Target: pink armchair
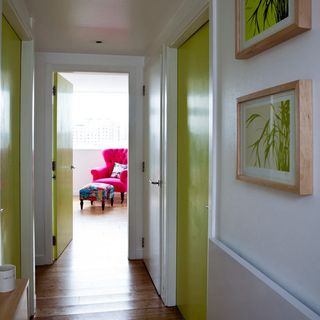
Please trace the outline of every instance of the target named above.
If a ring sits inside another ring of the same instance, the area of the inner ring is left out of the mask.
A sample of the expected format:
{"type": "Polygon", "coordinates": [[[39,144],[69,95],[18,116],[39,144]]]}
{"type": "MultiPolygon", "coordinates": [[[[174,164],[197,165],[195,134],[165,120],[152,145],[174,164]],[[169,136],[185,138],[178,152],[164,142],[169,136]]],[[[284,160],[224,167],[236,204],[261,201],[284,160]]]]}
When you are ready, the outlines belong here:
{"type": "Polygon", "coordinates": [[[115,177],[111,177],[111,176],[115,162],[122,164],[128,164],[128,149],[107,149],[102,151],[102,154],[104,158],[106,165],[101,167],[94,168],[90,171],[93,177],[93,182],[103,183],[110,184],[114,186],[114,192],[121,192],[121,203],[123,203],[124,197],[124,193],[127,192],[127,188],[128,170],[126,169],[121,172],[119,178],[115,177]]]}

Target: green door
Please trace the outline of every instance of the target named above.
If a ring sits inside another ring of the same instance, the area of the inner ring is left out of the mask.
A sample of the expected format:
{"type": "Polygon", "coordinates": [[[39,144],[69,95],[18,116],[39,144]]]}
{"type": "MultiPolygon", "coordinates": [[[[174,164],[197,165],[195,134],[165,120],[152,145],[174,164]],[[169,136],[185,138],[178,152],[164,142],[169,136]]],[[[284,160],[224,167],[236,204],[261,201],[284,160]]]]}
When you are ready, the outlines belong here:
{"type": "Polygon", "coordinates": [[[55,170],[53,173],[53,234],[56,238],[56,244],[53,251],[54,258],[57,259],[71,241],[73,236],[73,178],[72,171],[73,155],[71,117],[72,99],[73,87],[71,83],[65,79],[60,74],[54,73],[54,85],[56,89],[56,93],[53,100],[53,161],[55,161],[55,170]]]}
{"type": "Polygon", "coordinates": [[[207,280],[207,253],[208,231],[208,145],[209,125],[208,121],[209,113],[208,83],[209,79],[209,30],[207,23],[178,49],[178,171],[177,216],[177,305],[186,320],[206,320],[207,280]]]}
{"type": "Polygon", "coordinates": [[[6,19],[2,16],[2,41],[1,64],[1,82],[2,100],[0,114],[1,119],[0,126],[1,160],[1,206],[4,210],[1,219],[1,262],[13,264],[17,267],[17,275],[20,276],[20,256],[21,252],[20,245],[20,145],[20,109],[21,55],[21,41],[6,19]]]}

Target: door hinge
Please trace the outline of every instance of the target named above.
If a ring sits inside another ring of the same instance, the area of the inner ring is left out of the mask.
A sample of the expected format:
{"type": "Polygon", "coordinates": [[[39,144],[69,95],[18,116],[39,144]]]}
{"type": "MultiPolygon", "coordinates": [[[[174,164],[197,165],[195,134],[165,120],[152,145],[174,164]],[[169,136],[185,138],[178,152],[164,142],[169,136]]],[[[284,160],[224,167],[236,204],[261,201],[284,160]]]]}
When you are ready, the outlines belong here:
{"type": "Polygon", "coordinates": [[[55,84],[52,89],[52,95],[55,96],[56,96],[56,92],[57,92],[55,84]]]}
{"type": "Polygon", "coordinates": [[[52,171],[55,171],[56,169],[56,162],[54,159],[52,162],[52,171]]]}
{"type": "Polygon", "coordinates": [[[145,96],[146,92],[146,86],[144,85],[143,84],[142,91],[143,96],[145,96]]]}
{"type": "Polygon", "coordinates": [[[144,248],[144,242],[145,244],[144,238],[143,236],[142,239],[142,248],[144,248]]]}
{"type": "Polygon", "coordinates": [[[145,161],[143,161],[142,164],[142,172],[145,172],[145,161]]]}
{"type": "Polygon", "coordinates": [[[53,236],[52,239],[52,245],[55,246],[56,246],[56,236],[53,236]]]}

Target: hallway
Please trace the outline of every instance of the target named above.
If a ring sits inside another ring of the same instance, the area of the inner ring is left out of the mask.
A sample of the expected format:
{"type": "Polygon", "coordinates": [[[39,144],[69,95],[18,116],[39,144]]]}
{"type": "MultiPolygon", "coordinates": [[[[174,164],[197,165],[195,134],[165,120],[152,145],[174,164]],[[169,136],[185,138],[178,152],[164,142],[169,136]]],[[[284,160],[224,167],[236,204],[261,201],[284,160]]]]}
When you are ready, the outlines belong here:
{"type": "Polygon", "coordinates": [[[157,294],[142,261],[127,261],[127,208],[121,205],[119,199],[115,199],[115,207],[111,209],[109,203],[103,213],[98,203],[91,207],[89,202],[85,203],[83,212],[80,211],[78,202],[75,198],[74,207],[74,236],[72,242],[58,260],[51,266],[36,267],[37,319],[109,319],[116,320],[139,319],[183,319],[176,308],[166,308],[157,294]]]}

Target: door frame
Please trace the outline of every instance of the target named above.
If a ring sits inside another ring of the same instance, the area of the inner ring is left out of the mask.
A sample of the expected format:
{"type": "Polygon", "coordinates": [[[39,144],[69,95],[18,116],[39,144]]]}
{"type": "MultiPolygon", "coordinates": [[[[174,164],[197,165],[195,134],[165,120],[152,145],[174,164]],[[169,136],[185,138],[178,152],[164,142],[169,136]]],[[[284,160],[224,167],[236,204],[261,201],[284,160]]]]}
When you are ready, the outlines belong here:
{"type": "Polygon", "coordinates": [[[29,315],[35,314],[35,271],[34,238],[34,211],[33,188],[34,183],[33,168],[33,158],[34,142],[33,121],[34,117],[33,108],[33,92],[34,88],[33,84],[34,68],[34,52],[32,31],[27,10],[23,3],[11,0],[0,0],[0,22],[2,22],[2,13],[6,18],[21,40],[21,90],[20,113],[21,117],[20,124],[20,202],[20,213],[21,233],[21,277],[29,279],[29,315]]]}
{"type": "MultiPolygon", "coordinates": [[[[209,23],[209,174],[208,197],[208,237],[214,239],[216,236],[216,211],[217,205],[216,198],[217,159],[217,111],[217,80],[219,69],[217,61],[217,47],[216,38],[217,31],[215,27],[218,16],[216,16],[218,1],[220,0],[209,0],[191,21],[178,38],[176,38],[168,48],[175,48],[175,51],[179,47],[203,25],[207,22],[209,23]]],[[[176,63],[173,65],[177,70],[177,62],[174,61],[175,58],[171,58],[171,63],[176,63]]],[[[176,97],[172,96],[169,102],[173,104],[176,97]]]]}
{"type": "Polygon", "coordinates": [[[178,64],[177,55],[177,48],[179,47],[205,23],[209,22],[209,97],[209,176],[208,199],[208,233],[209,237],[216,233],[213,227],[215,212],[215,168],[216,164],[215,141],[216,137],[215,133],[216,127],[214,117],[213,85],[215,81],[213,70],[213,50],[212,37],[213,5],[212,0],[207,2],[197,11],[195,15],[189,17],[187,25],[179,31],[177,36],[164,46],[162,50],[163,58],[163,86],[162,99],[163,103],[162,108],[162,140],[164,145],[162,147],[163,152],[162,157],[162,179],[163,179],[161,199],[162,203],[162,225],[161,264],[161,296],[166,306],[176,306],[176,243],[177,209],[176,197],[177,187],[177,93],[177,68],[178,64]]]}
{"type": "Polygon", "coordinates": [[[176,219],[177,169],[177,76],[177,49],[173,48],[165,47],[162,50],[162,73],[161,80],[162,84],[161,101],[161,120],[162,134],[161,138],[162,144],[161,148],[162,152],[161,157],[161,189],[160,193],[161,209],[161,253],[161,297],[166,306],[176,306],[176,219]]]}
{"type": "Polygon", "coordinates": [[[124,57],[101,55],[94,55],[55,53],[38,53],[36,56],[36,88],[39,90],[44,87],[44,92],[36,96],[36,101],[35,108],[40,114],[44,112],[45,128],[35,128],[36,132],[36,138],[44,134],[41,141],[42,157],[38,154],[41,158],[42,166],[36,174],[37,188],[42,189],[44,194],[44,199],[36,199],[36,204],[41,207],[36,208],[36,217],[44,213],[44,228],[39,235],[44,243],[44,247],[43,254],[36,256],[36,261],[37,265],[49,264],[53,263],[52,254],[52,189],[51,178],[52,140],[52,76],[53,72],[82,72],[125,73],[129,74],[129,167],[128,218],[128,259],[142,259],[143,255],[142,242],[143,219],[142,208],[142,154],[142,147],[143,135],[142,124],[143,120],[142,77],[142,72],[144,61],[142,58],[128,64],[128,58],[124,57]]]}

